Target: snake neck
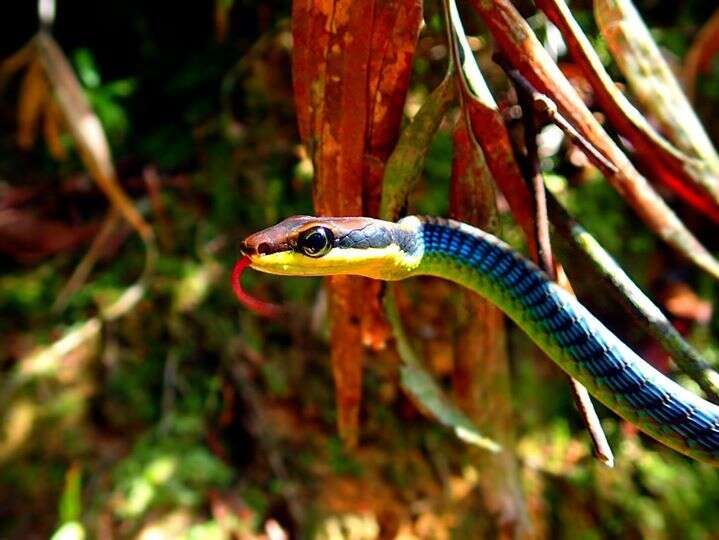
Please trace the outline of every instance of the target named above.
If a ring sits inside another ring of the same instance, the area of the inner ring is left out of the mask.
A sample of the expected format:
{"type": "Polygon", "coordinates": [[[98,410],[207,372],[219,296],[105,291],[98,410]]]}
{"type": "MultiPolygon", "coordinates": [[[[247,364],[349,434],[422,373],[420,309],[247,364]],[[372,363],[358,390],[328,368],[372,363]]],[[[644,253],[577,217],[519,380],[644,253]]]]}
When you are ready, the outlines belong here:
{"type": "Polygon", "coordinates": [[[415,273],[432,275],[448,279],[475,291],[495,303],[527,333],[537,345],[565,371],[586,386],[593,395],[614,411],[660,441],[686,454],[701,460],[719,464],[719,407],[696,396],[659,372],[643,360],[599,321],[571,295],[552,282],[534,264],[520,256],[500,240],[489,234],[465,224],[440,218],[421,218],[421,232],[423,255],[415,273]]]}
{"type": "Polygon", "coordinates": [[[537,287],[546,280],[546,276],[536,265],[524,258],[495,236],[467,224],[449,219],[434,217],[420,217],[418,232],[421,240],[418,244],[422,252],[421,259],[414,269],[413,275],[426,274],[449,279],[463,286],[477,291],[504,309],[508,307],[507,291],[513,290],[528,291],[537,287]]]}

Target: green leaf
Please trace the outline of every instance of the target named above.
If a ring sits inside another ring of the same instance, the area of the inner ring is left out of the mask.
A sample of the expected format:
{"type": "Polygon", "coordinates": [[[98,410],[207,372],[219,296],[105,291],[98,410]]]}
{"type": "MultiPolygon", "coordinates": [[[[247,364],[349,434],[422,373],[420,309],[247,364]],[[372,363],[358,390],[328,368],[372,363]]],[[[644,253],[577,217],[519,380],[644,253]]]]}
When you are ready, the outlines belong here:
{"type": "Polygon", "coordinates": [[[443,392],[438,384],[426,370],[412,349],[403,329],[392,291],[388,291],[385,297],[385,309],[393,330],[398,352],[403,362],[400,372],[400,384],[416,401],[417,405],[443,425],[452,429],[457,437],[466,442],[493,452],[497,452],[502,448],[499,444],[482,435],[476,426],[461,410],[457,408],[443,392]]]}
{"type": "Polygon", "coordinates": [[[74,465],[66,472],[64,488],[59,501],[59,520],[61,524],[78,521],[81,515],[82,509],[82,479],[80,467],[74,465]]]}

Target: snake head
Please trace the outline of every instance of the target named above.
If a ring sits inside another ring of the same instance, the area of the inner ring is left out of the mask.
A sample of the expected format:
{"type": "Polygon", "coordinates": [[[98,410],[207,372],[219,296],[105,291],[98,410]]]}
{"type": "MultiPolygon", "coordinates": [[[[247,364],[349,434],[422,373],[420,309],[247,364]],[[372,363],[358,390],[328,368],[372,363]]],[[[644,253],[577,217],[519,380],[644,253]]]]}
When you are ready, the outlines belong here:
{"type": "Polygon", "coordinates": [[[420,223],[417,218],[410,217],[394,223],[363,217],[327,217],[293,216],[273,226],[251,235],[241,243],[242,252],[250,257],[252,269],[274,274],[314,276],[348,274],[360,275],[380,279],[401,279],[407,276],[418,263],[421,256],[420,223]]]}

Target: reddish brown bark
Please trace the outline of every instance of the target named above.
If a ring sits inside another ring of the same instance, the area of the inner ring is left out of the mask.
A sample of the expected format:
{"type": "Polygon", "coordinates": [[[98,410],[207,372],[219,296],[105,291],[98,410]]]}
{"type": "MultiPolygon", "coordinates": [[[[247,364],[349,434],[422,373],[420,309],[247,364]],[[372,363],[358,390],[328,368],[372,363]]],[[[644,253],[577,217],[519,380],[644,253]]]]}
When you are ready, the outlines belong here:
{"type": "Polygon", "coordinates": [[[509,133],[498,109],[486,106],[480,102],[466,98],[463,102],[473,135],[481,147],[486,159],[489,168],[497,185],[507,200],[513,215],[522,229],[532,258],[536,259],[538,250],[536,242],[534,218],[534,211],[531,195],[520,169],[514,157],[509,133]]]}
{"type": "MultiPolygon", "coordinates": [[[[377,215],[384,165],[397,139],[421,17],[421,3],[416,0],[354,2],[350,0],[295,0],[293,7],[293,78],[300,134],[312,157],[315,169],[314,200],[316,212],[321,215],[377,215]]],[[[332,321],[332,363],[337,393],[338,420],[341,437],[349,447],[357,443],[362,376],[362,341],[376,348],[382,347],[389,333],[380,314],[378,298],[379,285],[362,279],[339,276],[328,280],[332,321]]]]}

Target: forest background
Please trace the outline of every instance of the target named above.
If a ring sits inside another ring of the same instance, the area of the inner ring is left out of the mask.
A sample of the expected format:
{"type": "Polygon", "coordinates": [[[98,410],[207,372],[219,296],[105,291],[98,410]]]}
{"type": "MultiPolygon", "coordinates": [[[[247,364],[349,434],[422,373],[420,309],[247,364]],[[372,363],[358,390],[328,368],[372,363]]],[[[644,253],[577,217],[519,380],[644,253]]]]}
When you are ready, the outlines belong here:
{"type": "MultiPolygon", "coordinates": [[[[0,419],[0,537],[5,538],[486,538],[713,538],[719,525],[719,474],[646,438],[595,402],[615,463],[610,469],[597,458],[565,377],[521,332],[489,306],[437,279],[414,280],[390,292],[407,337],[398,353],[397,320],[386,320],[380,286],[344,280],[325,288],[321,280],[245,275],[252,294],[281,303],[286,314],[271,320],[237,304],[228,279],[243,237],[293,214],[355,212],[395,218],[402,212],[461,217],[490,229],[528,256],[538,255],[530,195],[513,199],[489,152],[504,123],[519,155],[515,173],[532,167],[531,137],[522,138],[521,80],[555,101],[571,126],[580,124],[566,104],[582,103],[607,133],[589,139],[590,150],[556,126],[524,126],[540,133],[535,154],[548,190],[661,309],[681,335],[712,365],[719,363],[719,317],[714,309],[717,281],[719,175],[674,170],[671,156],[696,151],[710,168],[719,160],[705,140],[680,102],[673,118],[657,95],[673,98],[671,80],[679,81],[713,144],[719,139],[719,14],[712,2],[635,0],[652,45],[635,47],[611,22],[628,0],[572,0],[571,15],[613,84],[640,112],[640,135],[622,124],[617,95],[604,96],[574,53],[580,48],[528,1],[461,2],[459,6],[470,48],[498,105],[471,102],[471,77],[448,42],[447,2],[367,1],[368,14],[350,10],[347,2],[219,0],[213,2],[59,2],[39,34],[36,3],[15,1],[0,8],[0,419]],[[622,157],[606,150],[616,140],[668,205],[641,208],[635,193],[589,156],[593,148],[621,165],[622,157]],[[335,64],[318,60],[340,32],[324,24],[328,7],[349,13],[335,64]],[[546,53],[519,47],[525,31],[535,33],[546,53]],[[336,155],[321,133],[341,132],[336,155]],[[678,240],[692,233],[708,250],[678,240]],[[549,83],[531,77],[546,67],[549,83]]],[[[698,393],[712,394],[712,381],[673,364],[665,329],[647,324],[604,286],[600,267],[581,257],[554,214],[551,243],[580,299],[643,357],[698,393]]],[[[562,0],[536,2],[556,23],[562,0]]],[[[464,37],[454,18],[449,31],[464,37]]]]}

